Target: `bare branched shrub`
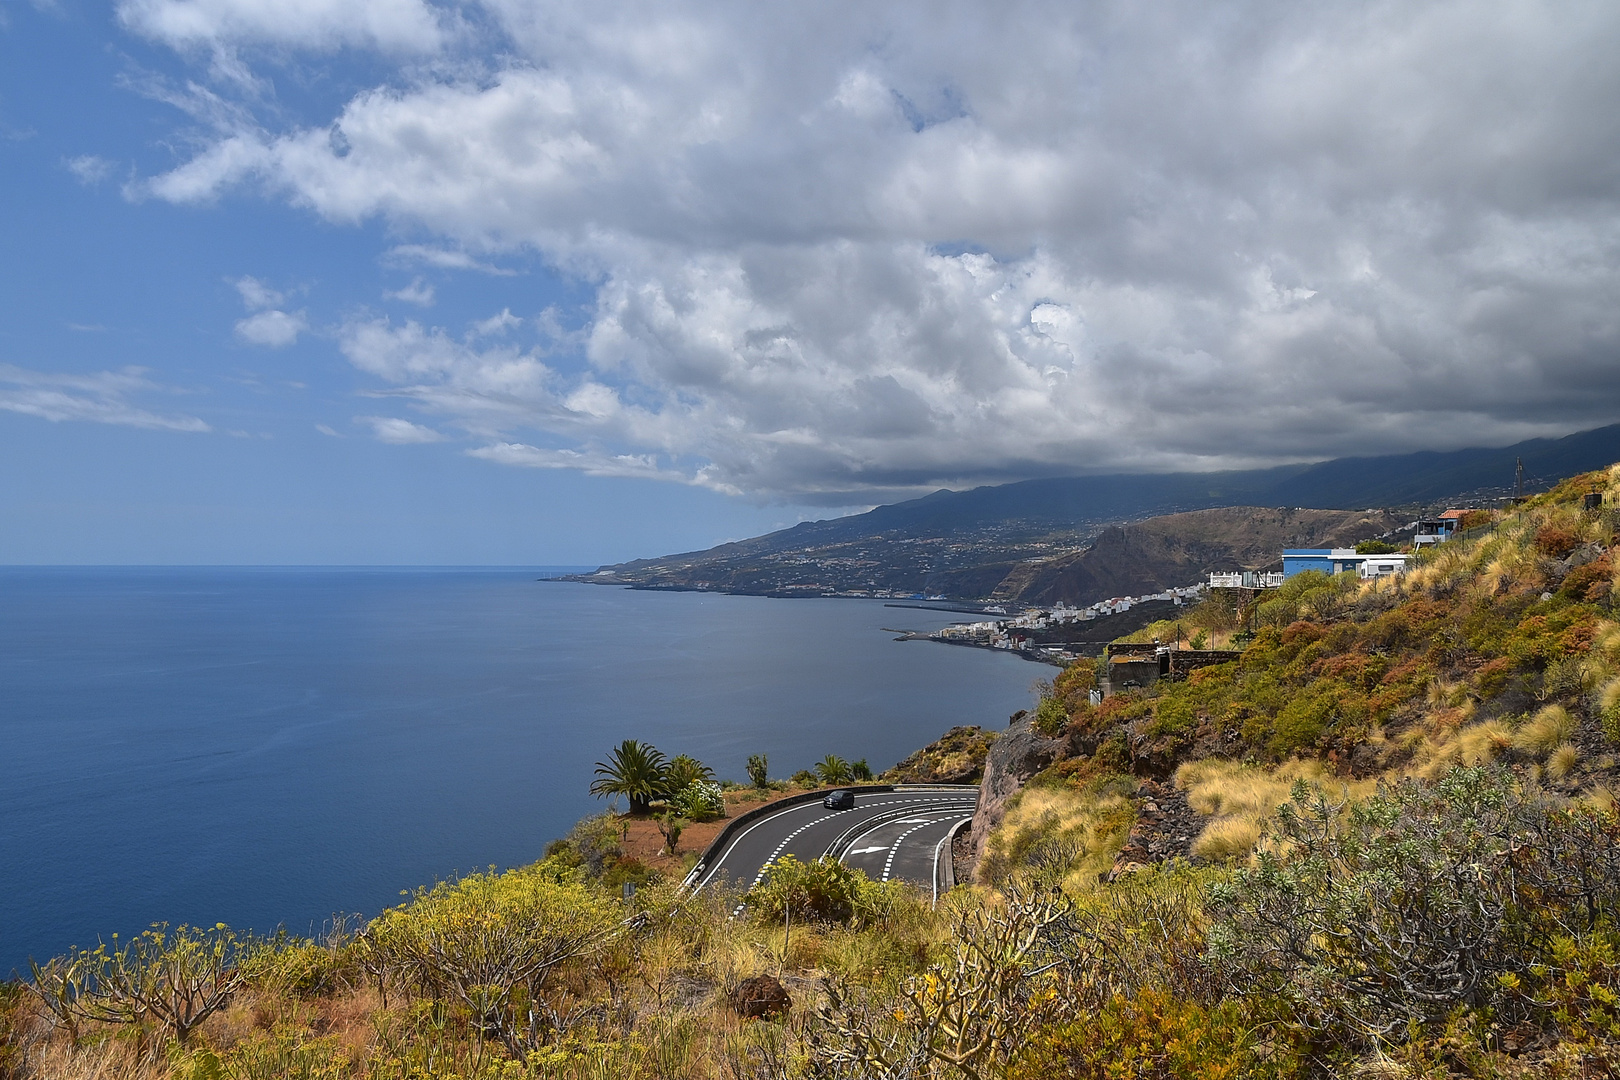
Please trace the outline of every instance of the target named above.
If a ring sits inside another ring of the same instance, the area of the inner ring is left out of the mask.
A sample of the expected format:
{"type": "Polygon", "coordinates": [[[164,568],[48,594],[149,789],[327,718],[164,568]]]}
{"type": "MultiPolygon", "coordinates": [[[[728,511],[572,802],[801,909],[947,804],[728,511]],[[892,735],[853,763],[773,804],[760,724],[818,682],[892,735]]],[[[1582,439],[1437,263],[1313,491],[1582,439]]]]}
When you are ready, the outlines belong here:
{"type": "Polygon", "coordinates": [[[948,960],[905,982],[898,1002],[879,1004],[831,982],[827,1002],[819,1014],[820,1028],[812,1033],[812,1075],[823,1078],[854,1077],[891,1080],[924,1075],[934,1066],[948,1066],[973,1080],[993,1074],[1019,1047],[1027,1034],[1047,1018],[1047,1007],[1056,997],[1036,958],[1045,932],[1067,910],[1067,902],[1057,892],[1026,893],[1012,887],[1003,907],[965,906],[959,913],[948,960]]]}
{"type": "Polygon", "coordinates": [[[166,924],[158,924],[123,945],[99,946],[93,950],[75,950],[42,966],[33,963],[30,987],[50,1014],[75,1037],[80,1020],[120,1024],[154,1020],[184,1045],[197,1026],[226,1005],[245,978],[239,962],[250,945],[222,923],[210,928],[179,927],[171,933],[166,924]]]}

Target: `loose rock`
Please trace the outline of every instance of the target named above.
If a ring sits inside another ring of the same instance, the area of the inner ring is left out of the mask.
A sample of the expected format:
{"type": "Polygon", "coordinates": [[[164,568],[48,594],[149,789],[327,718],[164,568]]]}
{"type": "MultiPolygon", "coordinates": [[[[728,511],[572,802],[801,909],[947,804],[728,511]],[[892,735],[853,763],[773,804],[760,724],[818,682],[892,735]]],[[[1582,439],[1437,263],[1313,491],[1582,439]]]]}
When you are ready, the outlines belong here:
{"type": "Polygon", "coordinates": [[[776,978],[768,975],[759,975],[743,981],[730,995],[730,1004],[739,1015],[746,1018],[763,1018],[787,1012],[791,1007],[792,1002],[787,990],[776,978]]]}

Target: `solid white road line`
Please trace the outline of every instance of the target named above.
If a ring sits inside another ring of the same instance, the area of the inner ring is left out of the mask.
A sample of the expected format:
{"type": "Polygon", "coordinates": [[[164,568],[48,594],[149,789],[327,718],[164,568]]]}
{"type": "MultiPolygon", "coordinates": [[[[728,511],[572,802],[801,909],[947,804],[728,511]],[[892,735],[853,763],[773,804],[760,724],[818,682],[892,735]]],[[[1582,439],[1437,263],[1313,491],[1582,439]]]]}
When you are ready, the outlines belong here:
{"type": "MultiPolygon", "coordinates": [[[[715,863],[705,871],[702,879],[693,886],[693,893],[699,891],[708,884],[740,841],[755,829],[779,818],[804,810],[817,808],[814,803],[802,803],[763,817],[738,834],[727,846],[715,863]]],[[[962,802],[960,794],[926,799],[912,798],[892,799],[864,803],[862,807],[872,807],[915,803],[962,802]]],[[[811,825],[817,824],[846,811],[837,811],[821,816],[790,834],[789,840],[811,825]]],[[[786,840],[776,848],[766,866],[777,857],[786,845],[786,840]]],[[[753,884],[757,884],[763,875],[757,875],[753,884]]]]}
{"type": "MultiPolygon", "coordinates": [[[[848,843],[852,846],[859,843],[866,837],[884,827],[895,824],[907,824],[930,823],[941,819],[935,818],[910,818],[898,820],[891,818],[873,822],[849,839],[848,843]]],[[[961,807],[966,808],[975,805],[959,800],[939,800],[952,802],[954,805],[933,810],[925,810],[926,813],[937,813],[950,811],[961,807]]],[[[845,855],[856,853],[846,850],[845,855]]]]}
{"type": "MultiPolygon", "coordinates": [[[[933,876],[932,881],[933,901],[936,905],[939,897],[939,865],[942,849],[952,838],[956,830],[954,825],[939,842],[935,848],[933,862],[933,876]]],[[[956,825],[972,820],[972,816],[957,819],[956,825]]]]}

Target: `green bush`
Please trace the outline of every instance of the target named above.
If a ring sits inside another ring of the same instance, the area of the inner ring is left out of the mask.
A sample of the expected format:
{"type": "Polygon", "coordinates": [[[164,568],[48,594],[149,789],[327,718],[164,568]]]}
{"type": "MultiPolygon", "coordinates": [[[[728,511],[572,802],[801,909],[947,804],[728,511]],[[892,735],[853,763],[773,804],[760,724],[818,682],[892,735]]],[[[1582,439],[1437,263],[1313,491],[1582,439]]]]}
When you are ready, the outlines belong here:
{"type": "Polygon", "coordinates": [[[1009,1080],[1049,1080],[1058,1076],[1074,1080],[1235,1080],[1239,1078],[1280,1078],[1303,1075],[1303,1061],[1289,1048],[1261,1048],[1254,1027],[1234,1001],[1209,1008],[1182,1000],[1163,989],[1149,989],[1133,997],[1117,997],[1087,1020],[1040,1029],[1030,1034],[1006,1074],[1009,1080]]]}
{"type": "Polygon", "coordinates": [[[1477,767],[1457,769],[1434,783],[1406,779],[1347,809],[1330,804],[1301,784],[1276,816],[1276,825],[1256,864],[1213,890],[1215,922],[1209,933],[1212,957],[1227,968],[1231,993],[1279,996],[1289,1001],[1301,1023],[1351,1039],[1392,1035],[1414,1024],[1434,1023],[1458,1007],[1490,1008],[1504,998],[1505,977],[1533,966],[1538,946],[1557,930],[1593,922],[1620,899],[1620,827],[1612,812],[1565,807],[1544,792],[1521,789],[1507,770],[1477,767]]]}
{"type": "Polygon", "coordinates": [[[762,790],[769,787],[768,770],[768,764],[766,756],[762,754],[753,754],[748,756],[746,768],[750,781],[754,787],[762,790]]]}
{"type": "Polygon", "coordinates": [[[170,1062],[171,1080],[343,1080],[353,1075],[352,1062],[336,1038],[311,1036],[291,1026],[278,1024],[270,1031],[253,1031],[222,1054],[206,1047],[189,1053],[181,1052],[173,1055],[170,1062]]]}
{"type": "Polygon", "coordinates": [[[629,824],[610,812],[582,819],[574,825],[567,837],[549,844],[545,850],[546,860],[568,868],[582,868],[589,877],[600,877],[606,868],[621,857],[623,837],[629,824]]]}
{"type": "Polygon", "coordinates": [[[691,783],[666,799],[665,803],[669,810],[693,821],[705,821],[725,816],[724,797],[719,785],[708,781],[699,780],[691,783]]]}
{"type": "Polygon", "coordinates": [[[538,1016],[520,1005],[538,998],[542,984],[557,965],[601,948],[617,929],[617,908],[595,891],[544,864],[501,873],[481,873],[418,890],[411,902],[389,910],[372,922],[365,935],[387,977],[397,985],[414,987],[466,1009],[482,1029],[493,1033],[517,1056],[536,1045],[538,1016]]]}
{"type": "Polygon", "coordinates": [[[868,922],[881,917],[892,903],[897,885],[875,883],[863,873],[827,856],[805,863],[790,854],[772,862],[763,880],[746,894],[745,902],[756,917],[767,922],[782,922],[790,911],[794,920],[834,923],[856,920],[868,922]]]}
{"type": "Polygon", "coordinates": [[[246,981],[256,987],[271,989],[296,997],[313,997],[332,993],[358,983],[360,974],[352,956],[339,944],[328,945],[309,940],[293,938],[283,931],[247,951],[242,963],[246,981]]]}
{"type": "Polygon", "coordinates": [[[73,1034],[80,1019],[118,1024],[138,1024],[150,1019],[169,1031],[184,1046],[197,1026],[226,1005],[245,980],[248,961],[259,946],[250,938],[240,937],[223,923],[205,929],[184,924],[172,931],[161,922],[119,946],[117,934],[111,946],[100,945],[94,950],[76,949],[43,965],[31,964],[31,989],[44,1007],[73,1034]]]}
{"type": "Polygon", "coordinates": [[[1034,726],[1037,731],[1049,737],[1056,737],[1062,734],[1070,719],[1068,711],[1062,702],[1053,696],[1043,696],[1040,701],[1036,711],[1034,726]]]}
{"type": "Polygon", "coordinates": [[[1550,1003],[1551,1018],[1565,1038],[1579,1045],[1595,1048],[1620,1042],[1620,933],[1606,926],[1604,931],[1582,939],[1566,936],[1555,937],[1548,952],[1551,963],[1542,970],[1536,986],[1537,995],[1550,1003]]]}

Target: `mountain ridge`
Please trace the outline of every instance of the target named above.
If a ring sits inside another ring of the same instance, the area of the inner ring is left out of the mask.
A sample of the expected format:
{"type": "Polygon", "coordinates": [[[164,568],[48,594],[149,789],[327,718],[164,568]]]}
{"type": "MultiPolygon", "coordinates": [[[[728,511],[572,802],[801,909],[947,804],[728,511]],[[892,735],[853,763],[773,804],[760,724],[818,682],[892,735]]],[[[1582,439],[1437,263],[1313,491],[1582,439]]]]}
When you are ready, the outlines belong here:
{"type": "Polygon", "coordinates": [[[607,565],[576,580],[654,588],[699,589],[765,595],[909,595],[920,592],[964,598],[989,598],[1019,564],[1076,557],[1108,528],[1153,517],[1224,507],[1354,510],[1402,508],[1413,512],[1448,501],[1481,500],[1514,492],[1516,462],[1523,461],[1527,492],[1543,490],[1559,479],[1620,460],[1620,423],[1555,439],[1531,439],[1507,446],[1333,459],[1313,464],[1208,473],[1123,474],[1037,479],[958,492],[943,489],[909,501],[876,507],[862,514],[812,522],[707,549],[607,565]]]}

